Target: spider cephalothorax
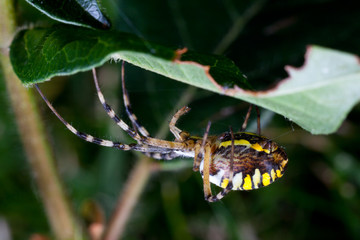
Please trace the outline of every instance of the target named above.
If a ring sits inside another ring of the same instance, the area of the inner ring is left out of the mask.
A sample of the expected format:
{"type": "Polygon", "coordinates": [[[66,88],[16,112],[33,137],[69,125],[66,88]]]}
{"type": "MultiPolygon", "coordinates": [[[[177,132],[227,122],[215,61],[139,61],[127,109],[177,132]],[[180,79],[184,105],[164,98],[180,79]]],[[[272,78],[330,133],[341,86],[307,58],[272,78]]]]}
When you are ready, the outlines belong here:
{"type": "Polygon", "coordinates": [[[187,132],[181,130],[175,126],[178,119],[184,114],[188,112],[190,108],[184,107],[177,111],[171,120],[169,126],[170,130],[175,137],[175,141],[168,141],[150,137],[149,133],[138,121],[131,108],[128,94],[125,87],[124,78],[124,64],[122,67],[122,84],[124,105],[128,116],[132,124],[132,129],[121,119],[117,116],[113,109],[107,104],[99,86],[95,70],[93,69],[94,80],[98,96],[101,103],[109,116],[125,131],[136,141],[136,143],[128,144],[97,138],[85,133],[80,132],[61,117],[42,93],[37,85],[34,85],[40,94],[49,107],[68,129],[79,137],[87,141],[103,146],[116,148],[127,151],[132,150],[141,152],[153,158],[169,160],[179,157],[183,157],[194,158],[193,171],[199,171],[203,177],[204,193],[206,200],[212,202],[220,200],[231,190],[250,190],[269,185],[284,174],[288,160],[285,151],[274,142],[267,138],[260,135],[260,116],[258,108],[256,108],[258,115],[257,134],[253,133],[243,132],[246,128],[251,109],[251,105],[243,123],[241,132],[234,133],[230,127],[230,132],[224,133],[219,136],[208,136],[210,127],[210,122],[208,123],[206,131],[203,137],[192,136],[187,132]],[[224,189],[216,195],[212,194],[210,183],[212,183],[224,189]]]}

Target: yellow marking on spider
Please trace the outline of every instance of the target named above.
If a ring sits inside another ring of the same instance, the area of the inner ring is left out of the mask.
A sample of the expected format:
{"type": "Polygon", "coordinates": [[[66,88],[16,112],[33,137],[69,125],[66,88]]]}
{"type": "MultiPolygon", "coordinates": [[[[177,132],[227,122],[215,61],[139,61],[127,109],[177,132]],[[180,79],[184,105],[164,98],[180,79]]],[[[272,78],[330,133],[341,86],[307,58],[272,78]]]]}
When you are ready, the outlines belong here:
{"type": "Polygon", "coordinates": [[[255,172],[252,178],[254,184],[254,188],[255,188],[257,189],[259,184],[261,180],[261,174],[259,169],[255,169],[255,172]]]}
{"type": "Polygon", "coordinates": [[[284,160],[281,162],[281,167],[284,168],[288,162],[288,159],[284,160]]]}
{"type": "MultiPolygon", "coordinates": [[[[252,144],[251,145],[249,141],[242,139],[238,140],[235,140],[234,143],[235,147],[237,145],[250,147],[259,152],[263,151],[268,154],[271,152],[267,149],[263,149],[258,143],[252,144]]],[[[231,146],[231,141],[220,142],[219,148],[222,147],[226,147],[231,146]]]]}
{"type": "MultiPolygon", "coordinates": [[[[235,147],[237,145],[245,146],[249,146],[251,145],[249,141],[242,139],[238,140],[235,140],[234,143],[235,147]]],[[[231,142],[233,141],[224,141],[226,142],[221,142],[219,146],[219,148],[222,147],[226,147],[231,146],[231,142]]]]}
{"type": "Polygon", "coordinates": [[[263,186],[266,186],[270,184],[270,177],[269,173],[266,173],[262,174],[263,181],[262,179],[263,183],[263,186]]]}
{"type": "Polygon", "coordinates": [[[221,181],[221,186],[222,188],[226,188],[228,186],[229,180],[228,178],[224,178],[222,182],[221,181]]]}
{"type": "Polygon", "coordinates": [[[257,143],[254,144],[253,145],[252,143],[251,148],[255,149],[255,150],[260,152],[263,151],[269,154],[271,152],[267,149],[264,149],[257,143]]]}
{"type": "Polygon", "coordinates": [[[249,174],[244,178],[244,182],[243,189],[246,190],[251,190],[252,188],[252,184],[250,175],[249,174]]]}
{"type": "Polygon", "coordinates": [[[271,175],[272,181],[275,181],[276,177],[275,170],[273,169],[271,169],[271,173],[270,171],[271,175]]]}
{"type": "Polygon", "coordinates": [[[276,174],[278,178],[282,177],[282,174],[280,170],[276,170],[276,174]]]}

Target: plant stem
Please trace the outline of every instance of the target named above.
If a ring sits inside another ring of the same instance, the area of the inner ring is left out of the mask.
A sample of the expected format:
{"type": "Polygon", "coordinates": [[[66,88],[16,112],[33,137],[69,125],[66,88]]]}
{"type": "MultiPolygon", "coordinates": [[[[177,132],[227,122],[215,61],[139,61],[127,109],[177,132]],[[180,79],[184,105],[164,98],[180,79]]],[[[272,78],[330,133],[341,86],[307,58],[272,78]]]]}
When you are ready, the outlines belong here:
{"type": "Polygon", "coordinates": [[[151,165],[152,161],[148,157],[142,156],[137,162],[126,182],[124,189],[121,194],[119,198],[118,203],[103,237],[104,240],[113,240],[120,239],[125,229],[126,224],[138,200],[140,195],[150,176],[151,170],[151,165]]]}
{"type": "Polygon", "coordinates": [[[9,97],[14,113],[20,137],[24,147],[30,166],[44,205],[46,213],[54,235],[56,239],[79,239],[81,231],[76,222],[63,190],[54,165],[54,160],[46,140],[45,134],[32,93],[23,86],[13,71],[10,62],[8,48],[10,41],[14,35],[16,26],[15,21],[13,3],[11,0],[0,1],[0,16],[2,17],[0,33],[1,39],[1,51],[0,60],[9,97]]]}
{"type": "Polygon", "coordinates": [[[252,6],[251,6],[242,14],[237,16],[234,20],[233,24],[229,30],[218,44],[213,51],[214,54],[223,54],[223,53],[234,41],[239,35],[248,22],[254,16],[259,12],[266,1],[264,0],[259,0],[254,2],[252,6]]]}

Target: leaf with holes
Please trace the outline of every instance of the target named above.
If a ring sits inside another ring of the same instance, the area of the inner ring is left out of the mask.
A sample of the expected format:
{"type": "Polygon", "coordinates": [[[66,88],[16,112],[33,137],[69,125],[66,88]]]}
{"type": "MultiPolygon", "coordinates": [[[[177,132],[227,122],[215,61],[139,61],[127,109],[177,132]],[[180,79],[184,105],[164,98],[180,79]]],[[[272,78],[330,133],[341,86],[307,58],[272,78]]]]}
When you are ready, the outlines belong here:
{"type": "Polygon", "coordinates": [[[272,110],[288,118],[314,134],[329,134],[336,131],[352,108],[360,99],[360,64],[358,56],[317,46],[313,46],[308,48],[307,52],[305,57],[306,61],[303,67],[296,69],[292,67],[286,67],[289,77],[278,83],[277,86],[266,91],[258,92],[245,91],[237,88],[226,90],[228,94],[272,110]]]}
{"type": "Polygon", "coordinates": [[[13,67],[16,73],[25,85],[29,85],[44,81],[55,76],[72,74],[100,66],[111,59],[121,59],[148,70],[191,85],[247,101],[276,112],[295,122],[305,129],[315,134],[327,134],[336,131],[352,107],[359,101],[360,83],[360,67],[358,58],[354,55],[315,46],[308,49],[305,65],[301,69],[286,68],[290,76],[277,84],[274,88],[264,91],[257,92],[244,89],[250,89],[245,77],[232,61],[222,56],[207,55],[185,50],[179,50],[147,42],[135,36],[125,33],[110,31],[102,31],[61,25],[53,28],[24,30],[18,33],[11,46],[10,56],[13,67]]]}

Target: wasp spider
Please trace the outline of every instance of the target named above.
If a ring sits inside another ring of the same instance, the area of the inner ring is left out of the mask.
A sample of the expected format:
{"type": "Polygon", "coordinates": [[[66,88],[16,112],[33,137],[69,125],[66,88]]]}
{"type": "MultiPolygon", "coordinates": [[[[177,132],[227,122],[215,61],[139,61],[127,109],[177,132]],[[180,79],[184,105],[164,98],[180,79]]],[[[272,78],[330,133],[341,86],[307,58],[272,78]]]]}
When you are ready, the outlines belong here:
{"type": "Polygon", "coordinates": [[[223,198],[226,194],[232,190],[251,190],[266,186],[283,176],[288,161],[287,156],[284,150],[274,142],[267,138],[260,135],[260,116],[258,108],[256,108],[258,115],[258,129],[257,134],[253,133],[245,132],[251,109],[251,104],[240,132],[233,133],[232,129],[218,136],[208,136],[210,127],[210,122],[208,123],[205,133],[203,137],[192,136],[187,132],[176,127],[176,123],[179,118],[191,109],[186,106],[177,111],[170,121],[169,126],[171,132],[175,137],[175,141],[168,141],[150,137],[149,133],[139,122],[132,110],[124,81],[124,65],[123,63],[121,77],[122,81],[123,99],[127,114],[132,124],[132,128],[127,125],[123,120],[119,118],[111,107],[107,104],[99,86],[95,69],[92,70],[98,97],[108,115],[114,120],[117,125],[131,136],[137,142],[129,144],[102,139],[79,131],[62,118],[39,89],[36,83],[35,85],[36,89],[51,110],[71,132],[86,141],[103,146],[116,148],[122,150],[133,150],[141,152],[153,158],[158,159],[170,160],[179,157],[194,158],[193,171],[200,171],[203,178],[204,195],[206,200],[210,202],[214,202],[223,198]],[[210,182],[222,188],[222,191],[215,195],[212,194],[210,182]]]}

